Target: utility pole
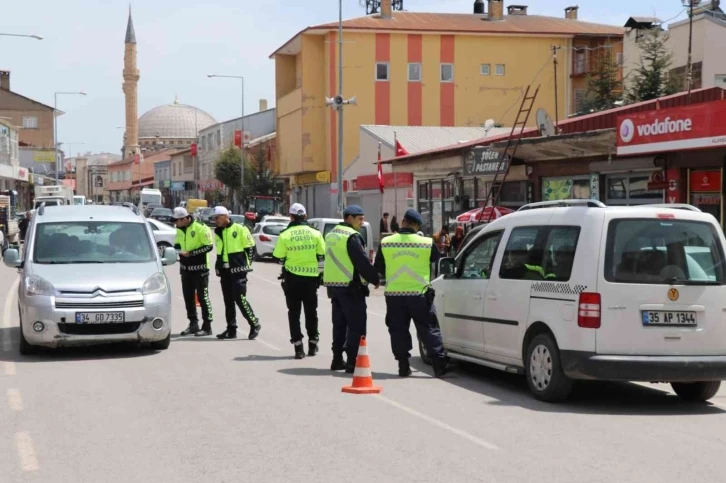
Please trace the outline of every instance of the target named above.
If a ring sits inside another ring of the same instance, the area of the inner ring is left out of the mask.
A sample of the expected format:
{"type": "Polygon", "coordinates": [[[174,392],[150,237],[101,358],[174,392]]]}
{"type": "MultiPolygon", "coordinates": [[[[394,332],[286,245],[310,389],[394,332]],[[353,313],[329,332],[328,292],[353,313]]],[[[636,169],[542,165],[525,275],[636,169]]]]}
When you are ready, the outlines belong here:
{"type": "Polygon", "coordinates": [[[554,45],[552,47],[553,58],[554,76],[554,88],[555,110],[555,134],[558,134],[558,130],[557,126],[559,121],[558,92],[557,73],[558,62],[557,55],[557,51],[563,47],[554,45]]]}
{"type": "Polygon", "coordinates": [[[690,104],[691,98],[691,92],[693,84],[692,55],[693,20],[693,11],[694,7],[700,4],[702,0],[683,0],[683,4],[689,8],[689,41],[688,46],[687,69],[687,76],[686,80],[687,84],[687,98],[688,104],[690,104]]]}

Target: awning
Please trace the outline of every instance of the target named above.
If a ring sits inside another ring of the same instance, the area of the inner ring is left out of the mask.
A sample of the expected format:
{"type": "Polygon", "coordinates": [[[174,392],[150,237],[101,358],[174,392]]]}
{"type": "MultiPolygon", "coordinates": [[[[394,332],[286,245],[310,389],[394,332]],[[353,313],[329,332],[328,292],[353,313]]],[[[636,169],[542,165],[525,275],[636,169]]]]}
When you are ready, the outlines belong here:
{"type": "MultiPolygon", "coordinates": [[[[534,162],[589,158],[601,156],[615,155],[616,134],[615,129],[606,129],[588,132],[568,134],[546,137],[522,138],[515,157],[526,162],[534,162]]],[[[505,149],[506,142],[492,144],[493,148],[505,149]]]]}
{"type": "Polygon", "coordinates": [[[493,221],[506,215],[514,212],[514,210],[501,206],[493,207],[488,205],[487,207],[474,209],[457,216],[456,221],[460,223],[484,222],[493,221]]]}

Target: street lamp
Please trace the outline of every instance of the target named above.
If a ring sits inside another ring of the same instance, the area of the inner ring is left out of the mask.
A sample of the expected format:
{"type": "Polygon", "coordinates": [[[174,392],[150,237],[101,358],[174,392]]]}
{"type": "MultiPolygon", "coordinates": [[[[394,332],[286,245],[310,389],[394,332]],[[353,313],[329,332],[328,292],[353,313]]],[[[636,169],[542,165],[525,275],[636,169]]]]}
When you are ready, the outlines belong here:
{"type": "Polygon", "coordinates": [[[683,5],[689,9],[689,40],[688,47],[687,70],[687,78],[686,78],[688,93],[688,101],[690,105],[691,92],[693,83],[692,60],[692,47],[693,25],[693,9],[701,3],[701,0],[681,0],[683,5]]]}
{"type": "Polygon", "coordinates": [[[20,34],[4,33],[0,33],[0,36],[6,36],[19,37],[32,38],[38,40],[43,40],[43,37],[38,35],[32,34],[20,34]]]}
{"type": "Polygon", "coordinates": [[[58,175],[58,153],[57,130],[57,99],[58,95],[81,95],[85,96],[87,95],[84,91],[74,92],[66,92],[60,91],[54,93],[54,106],[53,119],[54,137],[53,139],[54,143],[55,165],[55,173],[56,185],[59,178],[58,175]]]}
{"type": "MultiPolygon", "coordinates": [[[[244,140],[245,126],[245,115],[244,92],[244,77],[242,76],[211,74],[207,74],[207,78],[229,78],[241,80],[241,129],[243,138],[244,140]]],[[[239,200],[238,200],[240,207],[240,214],[243,213],[242,200],[242,194],[244,187],[245,156],[244,147],[244,142],[242,139],[241,152],[241,174],[239,200]]]]}

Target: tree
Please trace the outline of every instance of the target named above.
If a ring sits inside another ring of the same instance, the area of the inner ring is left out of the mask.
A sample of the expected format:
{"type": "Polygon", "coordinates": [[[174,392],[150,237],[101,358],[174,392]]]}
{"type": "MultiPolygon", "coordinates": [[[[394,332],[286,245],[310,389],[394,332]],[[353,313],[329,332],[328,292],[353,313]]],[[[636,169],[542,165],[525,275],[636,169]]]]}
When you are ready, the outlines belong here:
{"type": "Polygon", "coordinates": [[[671,55],[666,46],[668,35],[659,28],[654,28],[643,34],[639,41],[640,57],[640,63],[634,74],[632,85],[627,94],[627,103],[633,103],[655,99],[678,92],[679,88],[677,79],[669,77],[669,69],[671,65],[671,55]]]}
{"type": "Polygon", "coordinates": [[[240,151],[235,148],[231,147],[221,152],[215,163],[215,178],[225,185],[234,190],[238,190],[240,188],[241,166],[241,160],[240,151]]]}
{"type": "MultiPolygon", "coordinates": [[[[248,197],[258,195],[279,195],[282,190],[281,184],[278,180],[276,174],[270,168],[265,147],[261,144],[254,155],[247,154],[245,159],[244,188],[241,196],[245,206],[248,197]]],[[[215,163],[215,178],[238,193],[240,189],[241,165],[241,151],[237,148],[231,147],[221,152],[215,163]]]]}
{"type": "Polygon", "coordinates": [[[578,115],[586,114],[609,109],[615,107],[616,103],[621,100],[622,96],[623,85],[620,75],[620,69],[613,57],[612,46],[608,45],[603,49],[595,51],[599,53],[598,60],[597,71],[587,77],[587,86],[585,96],[578,115]]]}

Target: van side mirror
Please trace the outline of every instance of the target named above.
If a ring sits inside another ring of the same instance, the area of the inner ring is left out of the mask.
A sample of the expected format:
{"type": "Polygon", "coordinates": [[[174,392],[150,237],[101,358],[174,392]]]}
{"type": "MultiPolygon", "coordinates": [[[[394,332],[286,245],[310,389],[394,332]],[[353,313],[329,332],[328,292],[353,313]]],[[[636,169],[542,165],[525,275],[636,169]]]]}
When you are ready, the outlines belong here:
{"type": "Polygon", "coordinates": [[[20,259],[19,251],[14,248],[8,248],[5,252],[3,256],[3,261],[6,266],[10,268],[19,268],[21,264],[20,259]]]}
{"type": "Polygon", "coordinates": [[[177,262],[178,258],[177,252],[175,248],[171,247],[164,247],[162,255],[162,266],[169,266],[173,265],[177,262]]]}
{"type": "Polygon", "coordinates": [[[455,259],[451,257],[448,257],[439,259],[438,270],[438,274],[447,277],[453,276],[455,273],[455,259]]]}

